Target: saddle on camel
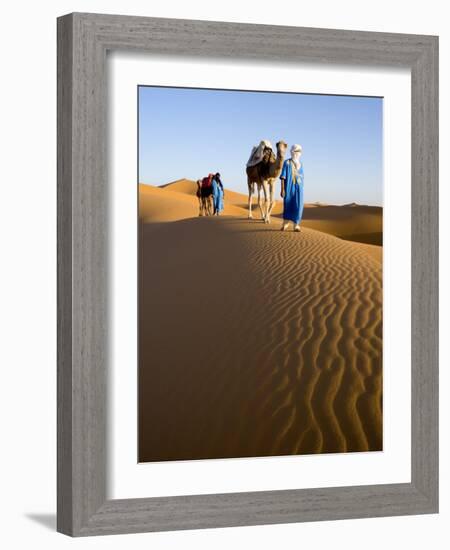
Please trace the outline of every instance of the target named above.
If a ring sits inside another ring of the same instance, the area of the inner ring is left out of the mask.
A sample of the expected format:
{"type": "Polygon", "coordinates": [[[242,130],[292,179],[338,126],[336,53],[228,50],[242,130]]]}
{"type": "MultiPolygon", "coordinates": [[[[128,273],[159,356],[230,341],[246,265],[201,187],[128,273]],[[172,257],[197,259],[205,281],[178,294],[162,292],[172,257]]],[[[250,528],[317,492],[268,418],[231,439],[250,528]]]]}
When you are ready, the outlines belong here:
{"type": "Polygon", "coordinates": [[[214,176],[214,174],[209,174],[208,176],[203,178],[201,184],[201,196],[202,198],[206,198],[212,195],[213,189],[212,184],[212,180],[214,176]]]}
{"type": "Polygon", "coordinates": [[[259,145],[253,147],[249,158],[245,167],[250,168],[259,165],[257,169],[261,177],[266,177],[269,169],[269,163],[273,163],[275,160],[275,156],[273,148],[271,142],[268,140],[262,140],[259,145]]]}

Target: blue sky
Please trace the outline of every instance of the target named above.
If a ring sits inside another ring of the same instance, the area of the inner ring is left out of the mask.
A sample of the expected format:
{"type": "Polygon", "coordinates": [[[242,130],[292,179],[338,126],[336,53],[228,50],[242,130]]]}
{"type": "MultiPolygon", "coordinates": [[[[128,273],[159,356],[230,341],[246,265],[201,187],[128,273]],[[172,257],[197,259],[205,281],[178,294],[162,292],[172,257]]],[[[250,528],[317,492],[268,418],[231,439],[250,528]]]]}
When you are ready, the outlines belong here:
{"type": "MultiPolygon", "coordinates": [[[[245,168],[251,149],[263,139],[269,139],[274,146],[281,138],[289,144],[298,143],[303,147],[302,161],[305,173],[305,201],[338,204],[356,202],[361,204],[382,205],[382,98],[279,93],[154,87],[140,86],[139,92],[139,182],[159,185],[182,178],[197,180],[211,172],[220,172],[225,188],[247,193],[245,168]]],[[[279,182],[275,198],[279,198],[279,182]]]]}

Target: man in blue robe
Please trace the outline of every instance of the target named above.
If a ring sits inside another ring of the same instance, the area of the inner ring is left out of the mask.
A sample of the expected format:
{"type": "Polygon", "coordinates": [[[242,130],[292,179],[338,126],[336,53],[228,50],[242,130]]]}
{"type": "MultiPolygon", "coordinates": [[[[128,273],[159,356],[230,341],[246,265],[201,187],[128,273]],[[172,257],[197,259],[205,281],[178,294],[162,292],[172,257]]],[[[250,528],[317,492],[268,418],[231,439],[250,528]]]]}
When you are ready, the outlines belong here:
{"type": "Polygon", "coordinates": [[[223,201],[224,197],[224,192],[222,183],[220,177],[220,173],[216,173],[212,181],[212,187],[214,211],[214,215],[220,215],[220,212],[224,209],[224,205],[223,201]]]}
{"type": "Polygon", "coordinates": [[[287,229],[290,221],[294,223],[294,231],[300,232],[300,224],[302,217],[304,203],[303,202],[303,196],[304,178],[303,165],[300,161],[300,157],[302,152],[302,147],[296,144],[291,147],[291,158],[284,161],[280,177],[281,181],[281,196],[283,199],[283,224],[281,230],[283,231],[287,229]]]}

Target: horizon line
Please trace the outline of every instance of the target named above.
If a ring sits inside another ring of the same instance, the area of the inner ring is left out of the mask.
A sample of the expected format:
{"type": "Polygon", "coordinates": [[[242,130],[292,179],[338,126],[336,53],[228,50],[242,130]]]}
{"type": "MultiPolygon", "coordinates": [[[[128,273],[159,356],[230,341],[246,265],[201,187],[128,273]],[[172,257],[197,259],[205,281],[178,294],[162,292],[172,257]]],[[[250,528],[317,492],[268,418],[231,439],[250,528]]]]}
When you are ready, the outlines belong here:
{"type": "MultiPolygon", "coordinates": [[[[374,204],[370,204],[354,202],[340,203],[330,203],[318,200],[314,201],[305,202],[305,208],[309,205],[322,206],[326,207],[327,206],[347,207],[356,206],[376,208],[384,209],[382,205],[374,204]]],[[[191,182],[195,184],[197,180],[193,180],[189,178],[180,178],[169,182],[157,185],[140,181],[138,181],[138,186],[143,185],[155,188],[163,189],[170,185],[183,181],[191,182]]],[[[230,188],[224,188],[234,193],[243,197],[243,199],[247,199],[249,195],[234,190],[230,188]]],[[[276,202],[282,202],[282,199],[275,199],[276,202]]],[[[179,191],[175,191],[175,192],[183,193],[179,191]]]]}

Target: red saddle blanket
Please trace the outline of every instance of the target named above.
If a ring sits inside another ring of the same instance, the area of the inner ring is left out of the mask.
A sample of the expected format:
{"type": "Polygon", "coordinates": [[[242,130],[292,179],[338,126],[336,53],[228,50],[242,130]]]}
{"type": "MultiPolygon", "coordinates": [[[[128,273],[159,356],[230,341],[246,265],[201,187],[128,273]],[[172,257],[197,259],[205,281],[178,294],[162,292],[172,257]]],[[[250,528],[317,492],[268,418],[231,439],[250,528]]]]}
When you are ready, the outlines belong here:
{"type": "Polygon", "coordinates": [[[212,180],[213,176],[211,173],[210,175],[202,179],[202,185],[201,183],[202,188],[206,187],[210,187],[212,184],[212,180]]]}

